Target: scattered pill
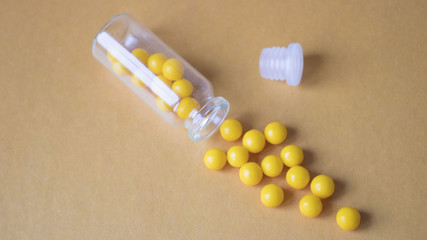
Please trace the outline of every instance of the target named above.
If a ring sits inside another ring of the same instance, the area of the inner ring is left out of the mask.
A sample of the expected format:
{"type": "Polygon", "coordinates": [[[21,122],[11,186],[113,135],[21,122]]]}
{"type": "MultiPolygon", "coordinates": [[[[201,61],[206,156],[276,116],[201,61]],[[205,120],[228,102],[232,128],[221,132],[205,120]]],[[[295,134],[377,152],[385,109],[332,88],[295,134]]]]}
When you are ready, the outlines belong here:
{"type": "Polygon", "coordinates": [[[314,178],[313,179],[310,186],[312,193],[320,198],[327,198],[331,196],[334,192],[335,188],[334,180],[330,177],[325,175],[319,175],[314,178]]]}
{"type": "Polygon", "coordinates": [[[230,165],[234,167],[240,167],[247,163],[249,158],[249,153],[247,149],[242,146],[237,145],[232,147],[227,151],[227,160],[230,165]]]}
{"type": "Polygon", "coordinates": [[[307,194],[309,195],[306,195],[300,200],[299,205],[300,212],[305,216],[309,217],[313,217],[311,218],[318,216],[321,212],[323,207],[322,204],[321,200],[316,196],[311,194],[307,194]]]}
{"type": "Polygon", "coordinates": [[[230,142],[235,141],[240,138],[241,134],[242,136],[243,128],[241,124],[238,120],[232,119],[228,119],[224,121],[220,127],[220,133],[223,139],[230,142]]]}
{"type": "Polygon", "coordinates": [[[241,167],[239,171],[239,176],[242,182],[246,185],[251,185],[249,186],[257,185],[262,179],[263,175],[261,167],[256,163],[254,162],[248,162],[241,167]]]}
{"type": "Polygon", "coordinates": [[[300,166],[295,166],[290,168],[286,174],[286,180],[288,184],[288,185],[296,189],[304,189],[309,182],[310,178],[309,172],[304,167],[300,166]]]}
{"type": "Polygon", "coordinates": [[[144,49],[140,48],[135,48],[137,49],[132,50],[131,54],[133,55],[140,61],[145,65],[147,65],[147,60],[148,62],[149,55],[144,49]]]}
{"type": "Polygon", "coordinates": [[[301,148],[295,145],[288,145],[281,150],[280,156],[283,162],[287,167],[291,167],[299,165],[303,162],[304,157],[303,152],[301,148]]]}
{"type": "Polygon", "coordinates": [[[167,59],[167,58],[164,54],[160,53],[155,53],[148,58],[147,63],[148,68],[155,74],[162,74],[162,68],[164,63],[167,59]]]}
{"type": "Polygon", "coordinates": [[[284,198],[284,193],[282,189],[283,188],[281,188],[275,184],[269,184],[265,186],[264,186],[261,191],[261,201],[265,206],[270,207],[276,207],[280,205],[283,202],[284,198]]]}
{"type": "Polygon", "coordinates": [[[172,85],[172,89],[178,96],[182,98],[189,97],[192,93],[194,88],[190,81],[189,81],[186,79],[182,79],[175,81],[172,85]]]}
{"type": "Polygon", "coordinates": [[[353,230],[357,228],[360,224],[361,218],[359,211],[352,207],[342,207],[337,213],[336,217],[336,221],[340,228],[344,230],[353,230]]]}
{"type": "Polygon", "coordinates": [[[171,58],[164,62],[163,66],[162,67],[162,71],[164,76],[171,80],[178,80],[182,78],[184,73],[184,65],[180,60],[173,58],[171,58]]]}
{"type": "Polygon", "coordinates": [[[275,145],[282,143],[286,138],[287,136],[287,130],[285,126],[282,123],[278,122],[271,122],[265,127],[264,132],[265,137],[268,142],[275,145]]]}
{"type": "Polygon", "coordinates": [[[225,166],[226,162],[226,156],[225,152],[220,149],[214,148],[207,151],[204,157],[204,162],[206,166],[207,167],[212,170],[219,170],[223,168],[225,166]]]}
{"type": "Polygon", "coordinates": [[[283,165],[282,160],[278,157],[274,155],[268,155],[263,159],[261,163],[261,167],[263,171],[264,174],[270,177],[276,177],[280,175],[282,173],[283,169],[283,165]]]}
{"type": "Polygon", "coordinates": [[[156,100],[156,104],[158,108],[164,112],[171,112],[173,109],[174,108],[170,106],[164,101],[159,97],[157,97],[156,100]]]}
{"type": "Polygon", "coordinates": [[[258,153],[262,151],[264,149],[265,145],[265,139],[264,135],[261,131],[254,129],[252,129],[244,134],[242,142],[244,147],[250,152],[253,153],[258,153]]]}
{"type": "Polygon", "coordinates": [[[197,101],[194,98],[190,97],[186,97],[180,101],[176,110],[177,115],[181,118],[183,119],[187,119],[188,116],[198,105],[197,101]]]}

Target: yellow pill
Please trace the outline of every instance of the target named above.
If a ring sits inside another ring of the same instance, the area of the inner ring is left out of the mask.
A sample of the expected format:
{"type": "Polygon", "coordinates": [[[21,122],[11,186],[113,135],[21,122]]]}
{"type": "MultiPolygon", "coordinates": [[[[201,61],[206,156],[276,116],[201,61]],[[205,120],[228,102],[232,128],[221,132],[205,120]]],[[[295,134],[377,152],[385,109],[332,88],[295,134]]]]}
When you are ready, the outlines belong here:
{"type": "Polygon", "coordinates": [[[173,83],[172,81],[166,78],[166,77],[162,75],[158,75],[157,77],[163,81],[167,86],[171,88],[173,83]]]}
{"type": "Polygon", "coordinates": [[[155,53],[148,58],[147,63],[148,68],[155,74],[162,74],[162,68],[164,63],[167,59],[167,58],[164,54],[160,53],[155,53]]]}
{"type": "Polygon", "coordinates": [[[314,178],[313,179],[310,186],[312,193],[320,198],[327,198],[331,196],[334,192],[335,188],[334,180],[330,177],[325,175],[319,175],[314,178]]]}
{"type": "Polygon", "coordinates": [[[270,207],[276,207],[280,205],[283,202],[284,198],[284,193],[282,189],[283,188],[281,188],[275,184],[269,184],[265,186],[264,186],[261,191],[261,201],[265,206],[270,207]]]}
{"type": "Polygon", "coordinates": [[[242,141],[243,145],[249,152],[254,153],[258,153],[262,151],[264,149],[265,145],[265,139],[264,135],[261,131],[254,129],[252,129],[244,134],[242,141]]]}
{"type": "Polygon", "coordinates": [[[280,156],[283,162],[287,167],[291,167],[299,165],[303,162],[304,157],[303,152],[301,148],[295,145],[288,145],[281,150],[280,156]]]}
{"type": "Polygon", "coordinates": [[[321,213],[323,206],[321,200],[316,196],[311,194],[307,194],[309,195],[306,195],[300,200],[299,205],[300,212],[305,216],[309,217],[313,217],[312,218],[317,216],[321,213]]]}
{"type": "Polygon", "coordinates": [[[241,135],[243,131],[243,128],[241,124],[238,120],[232,119],[226,119],[221,125],[220,129],[220,133],[223,139],[230,142],[235,141],[240,138],[241,135]]]}
{"type": "Polygon", "coordinates": [[[295,166],[290,168],[286,174],[286,180],[289,186],[290,186],[296,189],[303,189],[308,183],[310,179],[310,177],[309,173],[304,167],[300,166],[295,166]]]}
{"type": "Polygon", "coordinates": [[[147,60],[148,62],[149,55],[144,49],[140,48],[137,48],[135,49],[131,52],[132,54],[133,55],[140,61],[145,65],[147,65],[147,60]]]}
{"type": "Polygon", "coordinates": [[[359,211],[352,207],[342,207],[337,213],[336,217],[336,221],[340,228],[344,230],[353,230],[357,228],[360,224],[361,218],[359,211]]]}
{"type": "Polygon", "coordinates": [[[274,155],[268,155],[262,160],[261,165],[262,169],[264,174],[270,177],[275,177],[279,176],[282,172],[283,169],[283,165],[282,160],[278,157],[274,155]]]}
{"type": "Polygon", "coordinates": [[[170,106],[164,101],[159,97],[157,97],[156,100],[156,104],[158,108],[164,112],[171,112],[173,109],[174,108],[170,106]]]}
{"type": "Polygon", "coordinates": [[[194,88],[190,81],[189,81],[186,79],[182,79],[175,81],[172,85],[172,89],[178,96],[182,98],[189,97],[192,93],[194,88]]]}
{"type": "Polygon", "coordinates": [[[227,159],[229,164],[234,167],[240,167],[247,163],[249,159],[249,153],[247,149],[242,146],[238,146],[238,145],[230,148],[227,152],[227,159]]]}
{"type": "Polygon", "coordinates": [[[120,76],[124,76],[128,74],[130,74],[130,72],[124,65],[119,62],[115,62],[112,64],[113,70],[116,74],[120,76]]]}
{"type": "Polygon", "coordinates": [[[171,80],[178,80],[182,78],[184,73],[184,64],[179,60],[174,58],[170,58],[172,59],[169,59],[165,62],[164,63],[162,67],[162,71],[164,76],[171,80]]]}
{"type": "Polygon", "coordinates": [[[139,79],[134,75],[132,75],[131,80],[134,85],[138,87],[146,87],[146,85],[139,79]]]}
{"type": "Polygon", "coordinates": [[[265,127],[264,132],[265,137],[268,142],[276,145],[281,143],[286,139],[287,135],[287,130],[285,126],[281,123],[277,122],[271,122],[265,127]]]}
{"type": "Polygon", "coordinates": [[[253,186],[253,185],[257,185],[262,179],[263,175],[261,167],[256,163],[252,162],[248,162],[241,167],[239,171],[239,176],[241,181],[246,185],[253,186]]]}
{"type": "Polygon", "coordinates": [[[226,156],[225,152],[219,149],[214,148],[207,151],[204,157],[204,162],[207,167],[212,170],[219,170],[223,168],[225,166],[226,162],[226,156]]]}
{"type": "Polygon", "coordinates": [[[109,52],[107,52],[107,56],[108,60],[112,63],[117,62],[117,59],[109,52]]]}
{"type": "Polygon", "coordinates": [[[186,119],[193,110],[194,109],[198,107],[198,103],[197,102],[194,98],[188,97],[186,97],[180,101],[176,110],[177,115],[181,118],[184,119],[186,119]]]}

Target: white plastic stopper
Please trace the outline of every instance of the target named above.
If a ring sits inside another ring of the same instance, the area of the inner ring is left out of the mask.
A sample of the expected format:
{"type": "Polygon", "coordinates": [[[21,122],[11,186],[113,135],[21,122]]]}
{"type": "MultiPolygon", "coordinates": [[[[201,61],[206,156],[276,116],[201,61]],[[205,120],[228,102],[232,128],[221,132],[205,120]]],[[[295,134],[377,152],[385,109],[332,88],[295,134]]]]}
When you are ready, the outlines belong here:
{"type": "Polygon", "coordinates": [[[298,43],[290,43],[288,48],[284,47],[278,47],[264,48],[261,53],[259,63],[260,73],[262,77],[267,79],[274,80],[286,81],[288,85],[295,86],[299,85],[302,76],[303,66],[303,51],[301,45],[298,43]]]}

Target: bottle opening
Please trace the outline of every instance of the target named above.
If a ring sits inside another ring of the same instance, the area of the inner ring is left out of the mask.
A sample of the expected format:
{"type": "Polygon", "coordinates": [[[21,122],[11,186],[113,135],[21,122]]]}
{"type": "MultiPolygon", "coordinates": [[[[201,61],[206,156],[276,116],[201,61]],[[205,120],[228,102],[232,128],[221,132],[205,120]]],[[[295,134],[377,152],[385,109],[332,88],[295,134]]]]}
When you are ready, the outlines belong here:
{"type": "Polygon", "coordinates": [[[229,102],[222,97],[213,97],[208,99],[203,107],[199,110],[195,110],[191,113],[186,121],[185,125],[188,130],[188,135],[193,141],[198,142],[203,140],[211,136],[215,132],[225,119],[228,113],[229,109],[229,102]]]}

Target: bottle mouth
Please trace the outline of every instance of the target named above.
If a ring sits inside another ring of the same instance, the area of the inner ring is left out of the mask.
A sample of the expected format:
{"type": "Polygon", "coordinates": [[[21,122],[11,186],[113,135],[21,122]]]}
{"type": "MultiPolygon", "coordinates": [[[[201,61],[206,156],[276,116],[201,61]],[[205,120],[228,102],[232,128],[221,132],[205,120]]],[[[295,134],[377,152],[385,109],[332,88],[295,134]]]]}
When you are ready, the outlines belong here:
{"type": "Polygon", "coordinates": [[[222,97],[210,97],[206,102],[200,110],[195,110],[191,113],[185,123],[185,126],[188,130],[188,135],[193,141],[198,142],[205,140],[209,137],[215,132],[225,119],[228,113],[230,107],[228,101],[222,97]]]}

